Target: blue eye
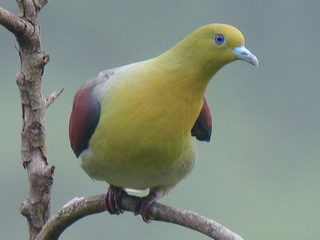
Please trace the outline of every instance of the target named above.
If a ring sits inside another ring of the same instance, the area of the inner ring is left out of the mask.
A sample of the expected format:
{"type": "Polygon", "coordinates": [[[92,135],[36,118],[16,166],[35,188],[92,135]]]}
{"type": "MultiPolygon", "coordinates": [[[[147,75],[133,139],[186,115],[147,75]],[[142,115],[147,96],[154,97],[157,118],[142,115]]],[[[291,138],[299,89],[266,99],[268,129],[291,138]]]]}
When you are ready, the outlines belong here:
{"type": "Polygon", "coordinates": [[[225,38],[224,35],[220,34],[218,34],[214,36],[214,38],[215,42],[219,45],[221,45],[225,42],[225,38]]]}

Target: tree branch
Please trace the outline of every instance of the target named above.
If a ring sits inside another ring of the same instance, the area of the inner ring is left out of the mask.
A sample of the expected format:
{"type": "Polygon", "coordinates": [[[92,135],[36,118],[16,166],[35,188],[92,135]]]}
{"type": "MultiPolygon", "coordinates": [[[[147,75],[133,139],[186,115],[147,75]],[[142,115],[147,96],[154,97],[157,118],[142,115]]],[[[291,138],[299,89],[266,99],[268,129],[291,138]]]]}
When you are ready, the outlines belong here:
{"type": "Polygon", "coordinates": [[[22,36],[25,32],[28,26],[31,27],[31,25],[18,17],[12,13],[0,7],[0,24],[2,25],[16,36],[22,36]]]}
{"type": "MultiPolygon", "coordinates": [[[[150,209],[150,218],[153,220],[168,222],[177,224],[197,231],[217,240],[244,240],[241,237],[215,221],[208,219],[200,215],[190,211],[182,210],[157,203],[154,203],[150,209]]],[[[56,240],[65,229],[75,222],[83,217],[105,211],[105,201],[104,203],[105,194],[94,196],[84,198],[75,198],[65,205],[65,206],[49,219],[35,240],[56,240]]],[[[124,210],[133,212],[139,201],[138,197],[127,195],[123,195],[121,202],[122,208],[124,210]]]]}
{"type": "Polygon", "coordinates": [[[21,154],[23,166],[27,169],[29,183],[28,196],[20,208],[21,214],[26,217],[29,229],[29,239],[34,240],[50,216],[50,210],[51,188],[53,181],[54,166],[49,165],[47,161],[47,149],[45,141],[45,109],[46,103],[42,96],[41,85],[44,68],[49,59],[48,55],[43,52],[40,34],[40,28],[38,16],[41,9],[47,1],[41,0],[36,1],[30,0],[17,0],[21,15],[18,17],[6,10],[0,7],[0,24],[2,25],[14,34],[19,45],[19,54],[21,62],[21,69],[17,76],[16,82],[19,88],[22,108],[21,154]]]}

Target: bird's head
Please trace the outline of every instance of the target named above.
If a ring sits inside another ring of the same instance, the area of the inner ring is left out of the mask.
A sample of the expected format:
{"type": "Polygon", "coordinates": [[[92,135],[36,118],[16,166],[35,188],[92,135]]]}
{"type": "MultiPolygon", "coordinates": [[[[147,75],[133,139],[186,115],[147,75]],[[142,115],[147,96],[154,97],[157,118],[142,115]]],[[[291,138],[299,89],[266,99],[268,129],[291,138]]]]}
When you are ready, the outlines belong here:
{"type": "Polygon", "coordinates": [[[189,35],[179,43],[172,49],[177,53],[175,54],[182,56],[185,60],[190,62],[190,65],[201,65],[202,70],[207,70],[208,73],[214,70],[216,71],[226,64],[236,60],[243,60],[253,65],[258,66],[258,60],[245,46],[245,41],[241,32],[236,28],[232,26],[224,24],[209,24],[201,27],[189,35]]]}
{"type": "Polygon", "coordinates": [[[195,32],[199,31],[199,37],[206,41],[207,38],[209,46],[204,45],[204,47],[208,47],[209,49],[202,48],[203,54],[208,54],[217,61],[228,63],[238,59],[243,60],[255,66],[258,66],[258,60],[249,50],[245,48],[245,41],[243,36],[241,32],[236,28],[232,26],[224,24],[210,24],[200,28],[195,32]]]}

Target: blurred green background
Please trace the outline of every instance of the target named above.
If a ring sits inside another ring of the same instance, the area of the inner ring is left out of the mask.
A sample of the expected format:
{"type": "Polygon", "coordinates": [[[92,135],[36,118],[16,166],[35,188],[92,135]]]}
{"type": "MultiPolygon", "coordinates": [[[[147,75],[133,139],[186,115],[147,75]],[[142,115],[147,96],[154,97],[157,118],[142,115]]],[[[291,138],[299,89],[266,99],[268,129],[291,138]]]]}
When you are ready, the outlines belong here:
{"type": "MultiPolygon", "coordinates": [[[[45,96],[57,89],[64,87],[63,95],[47,110],[47,140],[50,163],[56,166],[52,200],[52,212],[56,211],[72,198],[103,193],[107,188],[105,183],[92,181],[81,169],[69,146],[67,130],[73,95],[82,83],[102,70],[153,57],[165,51],[198,27],[213,22],[227,23],[238,27],[246,36],[246,45],[259,59],[261,67],[255,68],[241,61],[228,65],[219,72],[211,83],[206,94],[212,111],[214,126],[212,141],[208,143],[197,142],[199,155],[197,164],[190,176],[179,184],[170,194],[159,202],[200,213],[225,225],[246,239],[268,240],[272,239],[309,240],[319,240],[320,230],[320,68],[319,64],[320,48],[320,0],[300,1],[296,0],[242,1],[187,0],[163,1],[132,0],[60,1],[50,1],[41,13],[42,38],[45,52],[49,54],[51,59],[45,70],[43,81],[43,92],[45,96]]],[[[18,90],[15,83],[15,76],[20,69],[15,40],[11,33],[0,27],[0,202],[0,239],[27,239],[26,221],[19,213],[19,207],[27,195],[27,184],[26,171],[21,167],[20,150],[21,109],[18,90]]],[[[83,219],[73,225],[62,235],[61,239],[205,239],[204,235],[175,225],[156,222],[145,224],[140,217],[135,217],[130,212],[119,216],[100,214],[83,219]]],[[[1,0],[0,6],[13,12],[19,13],[14,0],[1,0]]]]}

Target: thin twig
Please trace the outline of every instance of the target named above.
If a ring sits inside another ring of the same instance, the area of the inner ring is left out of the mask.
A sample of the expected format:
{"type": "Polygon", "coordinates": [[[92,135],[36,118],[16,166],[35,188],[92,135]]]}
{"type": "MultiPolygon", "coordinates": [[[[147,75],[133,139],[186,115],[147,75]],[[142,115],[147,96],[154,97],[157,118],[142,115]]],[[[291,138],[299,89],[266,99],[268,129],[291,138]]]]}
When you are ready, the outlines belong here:
{"type": "Polygon", "coordinates": [[[63,92],[64,88],[57,90],[54,92],[43,101],[45,101],[44,108],[48,108],[60,95],[63,92]]]}
{"type": "MultiPolygon", "coordinates": [[[[153,220],[168,222],[177,224],[200,232],[216,240],[243,240],[243,238],[216,222],[193,212],[179,209],[160,204],[161,203],[154,203],[150,209],[150,218],[153,220]]],[[[85,216],[106,211],[105,210],[104,200],[105,194],[94,196],[84,198],[76,198],[68,203],[59,211],[49,219],[35,240],[54,240],[58,239],[61,233],[69,226],[78,220],[85,216]]],[[[141,200],[137,197],[128,195],[124,195],[122,198],[121,205],[124,210],[133,212],[137,203],[141,200]]]]}

